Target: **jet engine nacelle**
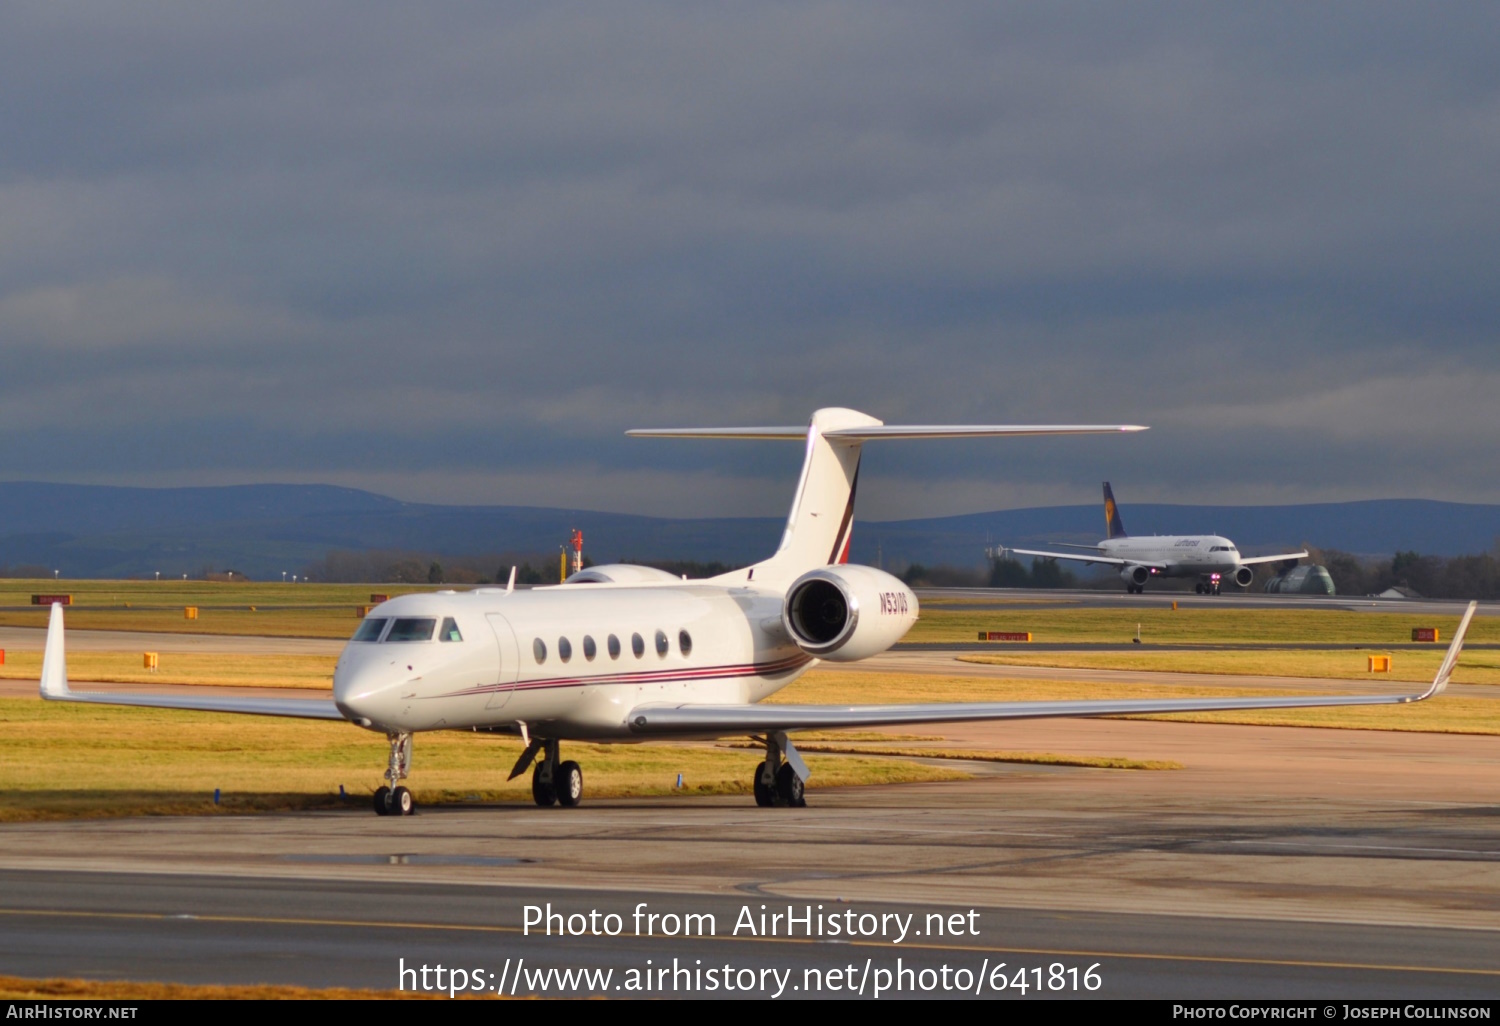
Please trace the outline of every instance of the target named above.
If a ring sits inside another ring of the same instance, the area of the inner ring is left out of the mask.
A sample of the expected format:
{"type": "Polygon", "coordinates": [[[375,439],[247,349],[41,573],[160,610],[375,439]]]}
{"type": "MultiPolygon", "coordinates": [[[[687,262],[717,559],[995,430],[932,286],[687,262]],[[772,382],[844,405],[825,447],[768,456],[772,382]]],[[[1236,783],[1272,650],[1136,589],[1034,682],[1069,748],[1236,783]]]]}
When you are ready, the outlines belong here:
{"type": "Polygon", "coordinates": [[[902,638],[917,619],[919,607],[915,594],[898,578],[877,569],[856,565],[840,565],[813,570],[799,577],[788,590],[781,618],[786,632],[805,653],[830,661],[853,661],[884,652],[902,638]]]}
{"type": "Polygon", "coordinates": [[[1150,577],[1150,571],[1146,566],[1125,566],[1120,572],[1120,577],[1129,584],[1140,586],[1146,584],[1150,577]]]}
{"type": "Polygon", "coordinates": [[[1249,587],[1253,580],[1254,576],[1254,572],[1251,567],[1242,565],[1235,570],[1231,576],[1234,583],[1243,588],[1249,587]]]}

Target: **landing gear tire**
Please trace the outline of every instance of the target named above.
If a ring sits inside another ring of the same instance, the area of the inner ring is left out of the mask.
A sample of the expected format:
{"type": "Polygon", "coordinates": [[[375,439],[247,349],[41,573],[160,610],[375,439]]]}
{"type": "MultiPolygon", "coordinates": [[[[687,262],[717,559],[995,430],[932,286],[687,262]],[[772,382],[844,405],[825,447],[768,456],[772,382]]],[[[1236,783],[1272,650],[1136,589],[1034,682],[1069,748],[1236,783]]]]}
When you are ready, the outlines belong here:
{"type": "Polygon", "coordinates": [[[801,778],[797,776],[790,764],[783,764],[777,774],[776,789],[776,795],[782,805],[789,807],[805,807],[804,786],[801,778]]]}
{"type": "Polygon", "coordinates": [[[1195,593],[1201,595],[1204,593],[1204,586],[1201,582],[1196,584],[1195,585],[1195,593]]]}
{"type": "Polygon", "coordinates": [[[383,785],[375,790],[373,797],[373,808],[377,815],[383,816],[390,815],[392,811],[391,799],[391,789],[387,786],[383,785]]]}
{"type": "Polygon", "coordinates": [[[765,778],[770,775],[764,762],[756,768],[753,780],[753,791],[756,805],[760,807],[772,807],[776,802],[776,789],[774,785],[766,782],[765,778]]]}
{"type": "Polygon", "coordinates": [[[554,788],[558,803],[564,807],[575,807],[580,804],[583,792],[583,776],[579,764],[573,761],[562,762],[558,769],[554,788]]]}
{"type": "Polygon", "coordinates": [[[415,808],[414,799],[410,791],[403,786],[399,786],[390,794],[390,814],[406,816],[413,815],[415,808]]]}
{"type": "Polygon", "coordinates": [[[543,765],[539,763],[533,772],[532,791],[534,802],[539,807],[550,807],[557,803],[557,793],[553,782],[543,780],[543,765]]]}

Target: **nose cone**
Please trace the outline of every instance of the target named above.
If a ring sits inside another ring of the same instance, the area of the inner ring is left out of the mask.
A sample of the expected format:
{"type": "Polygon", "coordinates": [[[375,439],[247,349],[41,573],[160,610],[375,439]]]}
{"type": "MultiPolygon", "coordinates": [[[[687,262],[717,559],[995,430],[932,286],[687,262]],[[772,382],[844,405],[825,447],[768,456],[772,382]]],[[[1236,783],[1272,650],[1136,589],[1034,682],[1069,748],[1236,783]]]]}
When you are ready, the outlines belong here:
{"type": "Polygon", "coordinates": [[[389,653],[381,653],[376,646],[361,646],[351,645],[340,658],[334,673],[333,690],[336,706],[350,719],[377,725],[393,724],[398,709],[400,688],[412,675],[405,664],[398,665],[389,658],[389,653]]]}

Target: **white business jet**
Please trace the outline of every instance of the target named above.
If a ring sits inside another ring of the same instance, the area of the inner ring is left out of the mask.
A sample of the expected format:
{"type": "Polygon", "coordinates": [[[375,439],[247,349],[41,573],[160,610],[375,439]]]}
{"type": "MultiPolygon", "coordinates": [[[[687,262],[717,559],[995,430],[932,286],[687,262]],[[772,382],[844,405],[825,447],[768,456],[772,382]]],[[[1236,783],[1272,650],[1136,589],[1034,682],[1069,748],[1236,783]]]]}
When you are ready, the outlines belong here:
{"type": "Polygon", "coordinates": [[[411,814],[414,802],[406,786],[413,734],[441,729],[518,735],[526,744],[510,778],[533,766],[532,793],[539,806],[577,806],[583,795],[583,775],[578,763],[561,759],[562,741],[625,742],[750,736],[766,750],[752,781],[757,805],[801,806],[808,770],[789,737],[797,730],[1007,719],[1258,708],[1399,703],[1425,699],[1443,690],[1475,607],[1467,612],[1432,688],[1416,696],[1270,697],[840,706],[759,704],[822,660],[852,661],[882,653],[902,638],[918,617],[918,600],[901,580],[874,568],[847,564],[861,446],[871,440],[1135,432],[1134,426],[890,426],[857,411],[835,408],[816,411],[809,426],[632,431],[635,436],[796,440],[806,442],[805,462],[780,547],[768,560],[711,579],[688,581],[642,565],[605,565],[579,571],[561,585],[518,592],[509,587],[401,595],[373,608],[337,660],[331,701],[75,692],[67,683],[62,606],[52,606],[40,690],[50,700],[340,720],[386,735],[390,746],[386,782],[373,796],[377,814],[411,814]]]}
{"type": "Polygon", "coordinates": [[[1223,580],[1230,580],[1244,589],[1253,582],[1253,565],[1299,559],[1308,556],[1308,551],[1245,558],[1228,538],[1214,535],[1164,536],[1131,536],[1126,534],[1109,482],[1103,484],[1106,538],[1093,546],[1058,544],[1086,551],[1065,553],[1014,548],[1004,548],[1003,553],[1117,566],[1130,594],[1143,593],[1145,584],[1153,577],[1198,577],[1194,590],[1199,594],[1220,595],[1223,580]]]}

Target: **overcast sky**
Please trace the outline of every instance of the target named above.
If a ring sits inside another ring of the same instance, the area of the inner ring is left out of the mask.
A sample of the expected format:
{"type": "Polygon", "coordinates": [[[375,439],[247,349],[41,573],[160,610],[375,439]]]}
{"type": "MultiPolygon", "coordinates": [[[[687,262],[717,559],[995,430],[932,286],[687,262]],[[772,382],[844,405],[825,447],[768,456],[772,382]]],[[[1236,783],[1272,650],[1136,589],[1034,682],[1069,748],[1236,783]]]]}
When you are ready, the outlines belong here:
{"type": "Polygon", "coordinates": [[[785,509],[800,455],[797,445],[624,440],[626,427],[801,423],[817,405],[851,405],[890,422],[1136,422],[1153,426],[1144,436],[871,446],[861,487],[862,515],[877,519],[1093,500],[1106,476],[1122,501],[1260,503],[1403,496],[1500,503],[1500,7],[1493,4],[804,3],[674,4],[138,3],[5,3],[0,20],[0,478],[159,485],[275,481],[342,483],[420,501],[555,505],[677,515],[771,514],[785,509]]]}

